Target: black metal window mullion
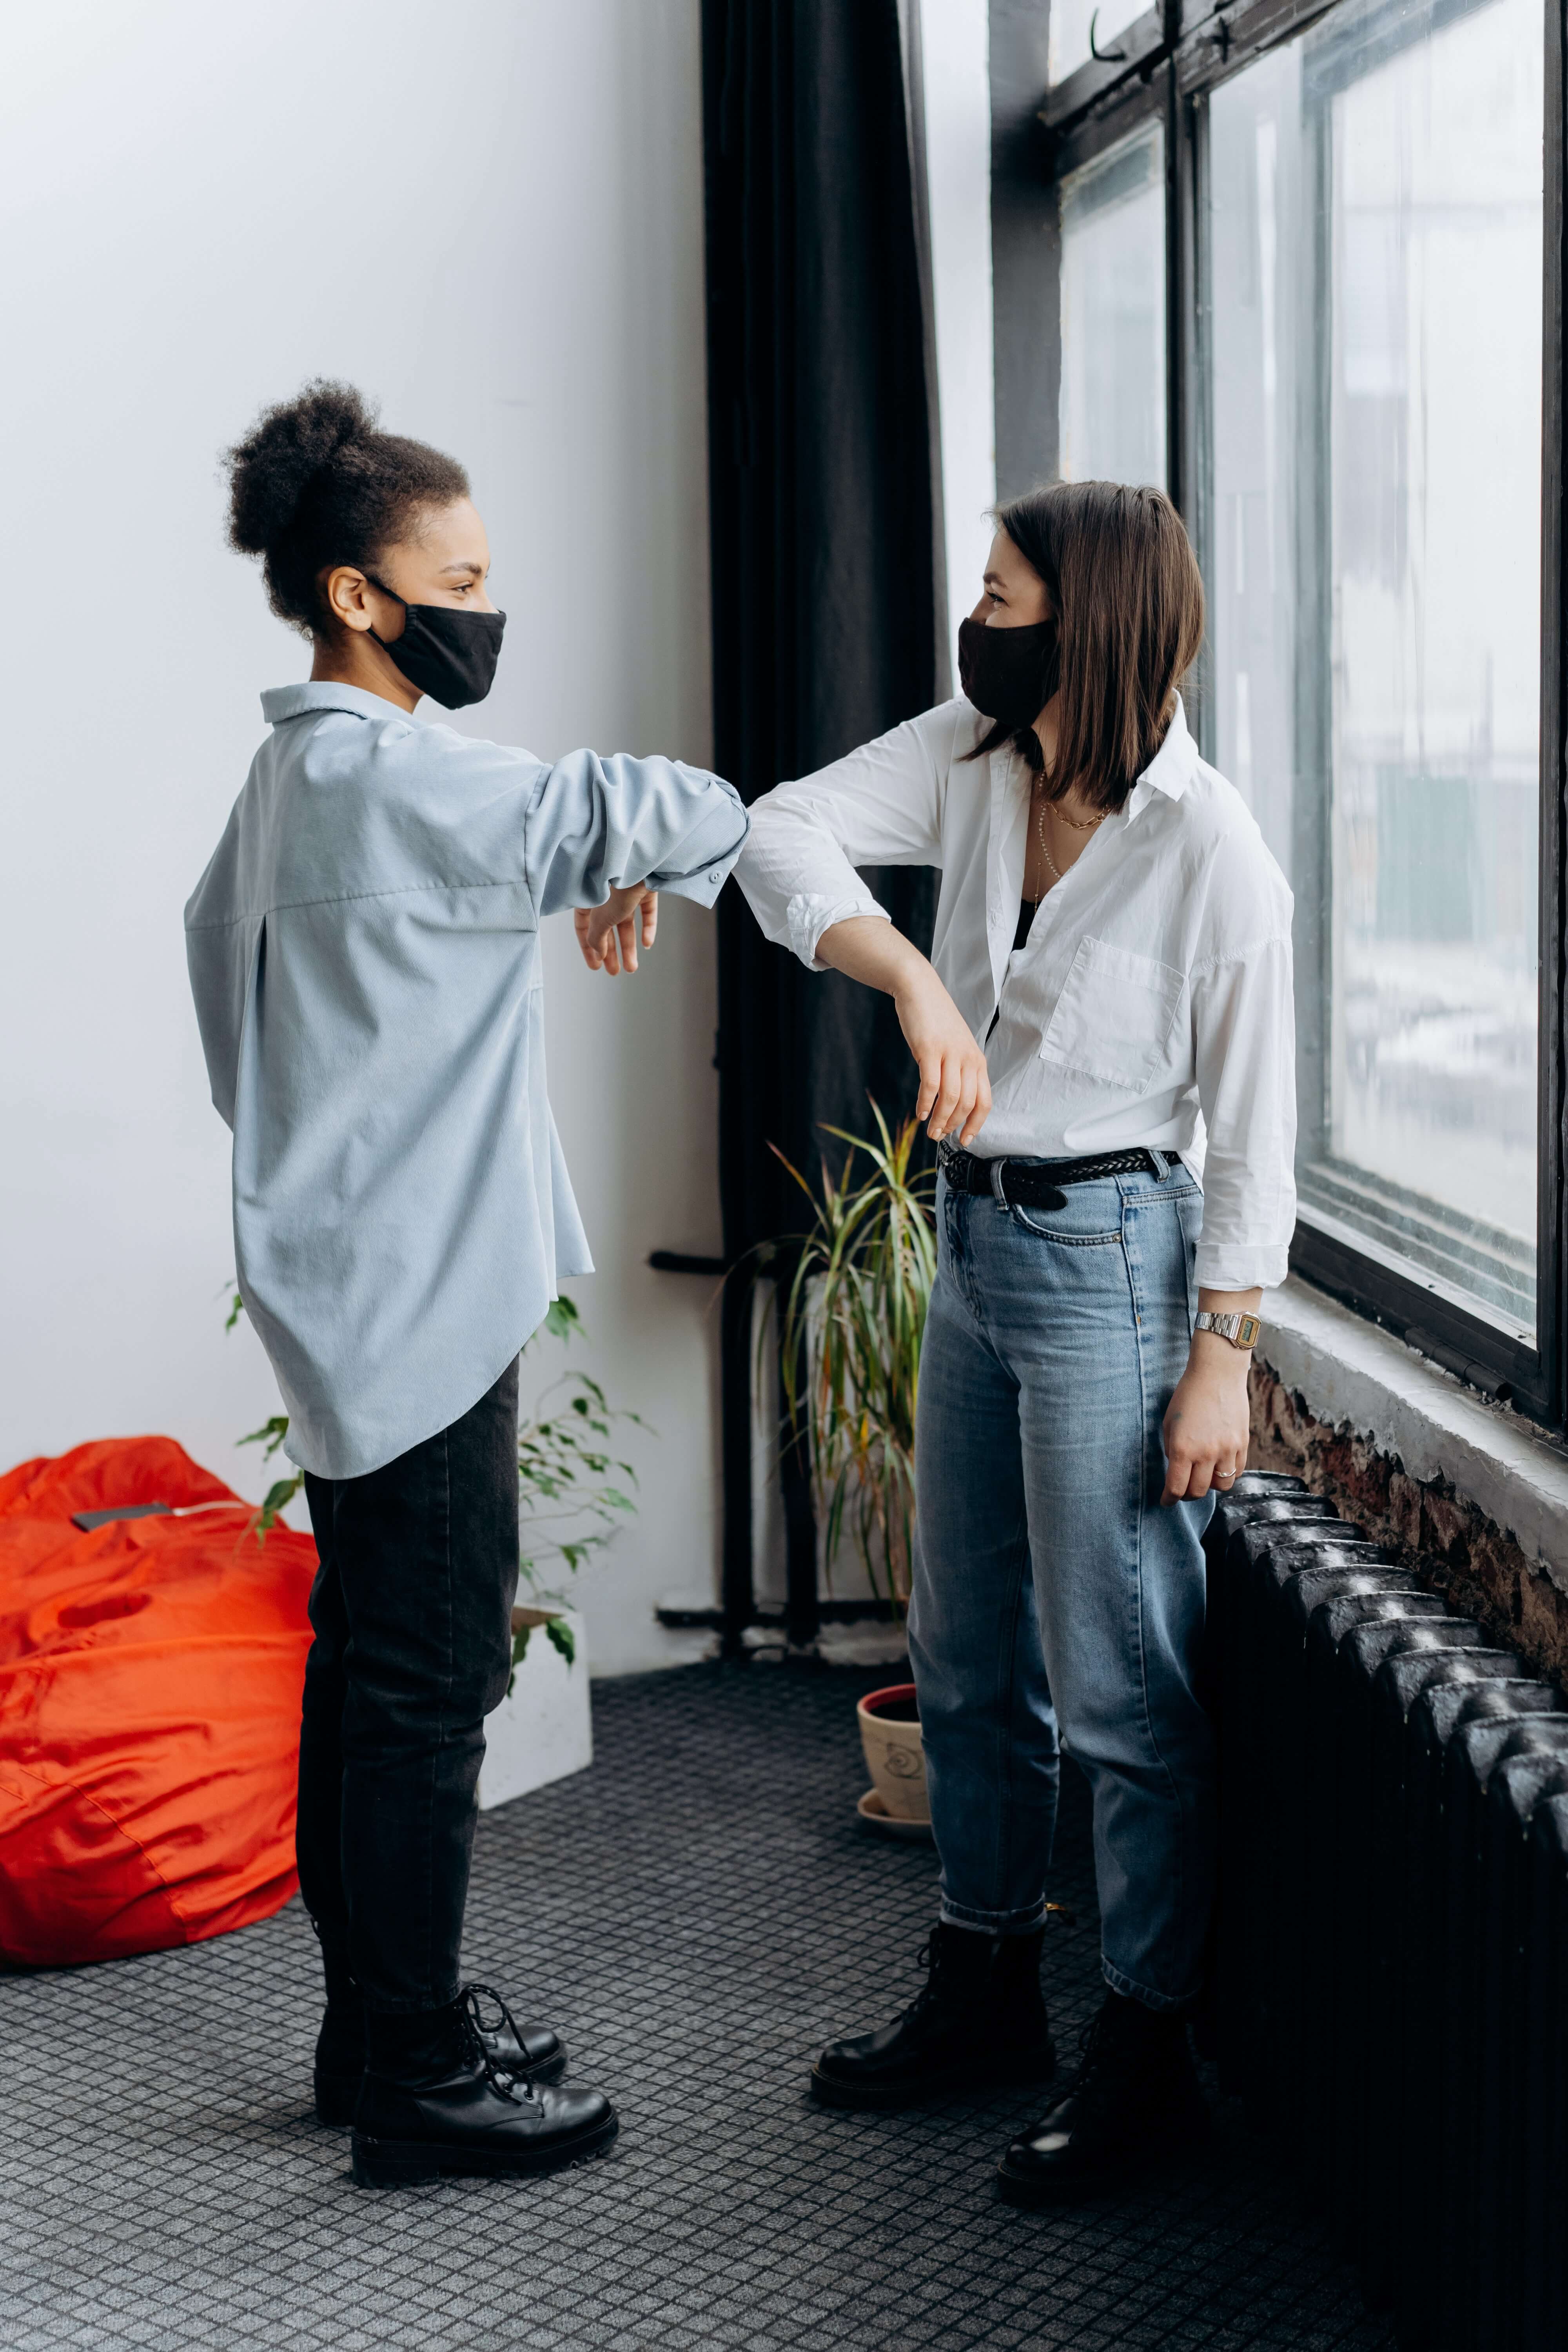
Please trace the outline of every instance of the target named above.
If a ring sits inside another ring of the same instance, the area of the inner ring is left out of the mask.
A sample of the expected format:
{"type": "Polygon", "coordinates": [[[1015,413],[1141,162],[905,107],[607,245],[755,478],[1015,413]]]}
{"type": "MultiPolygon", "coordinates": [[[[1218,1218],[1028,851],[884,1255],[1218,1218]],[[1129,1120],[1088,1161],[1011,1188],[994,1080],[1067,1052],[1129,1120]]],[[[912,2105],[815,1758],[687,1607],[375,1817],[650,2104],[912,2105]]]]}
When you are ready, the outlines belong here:
{"type": "MultiPolygon", "coordinates": [[[[1304,331],[1330,317],[1332,264],[1329,175],[1331,169],[1329,110],[1321,100],[1311,113],[1302,213],[1311,226],[1309,268],[1299,282],[1297,348],[1318,361],[1296,373],[1290,425],[1301,459],[1294,473],[1297,636],[1291,849],[1297,1010],[1298,1152],[1310,1163],[1326,1159],[1331,1137],[1329,1037],[1332,923],[1332,727],[1331,530],[1324,522],[1331,495],[1331,338],[1304,331]]],[[[1325,1236],[1304,1221],[1298,1224],[1291,1262],[1344,1297],[1343,1268],[1318,1247],[1325,1236]]]]}
{"type": "Polygon", "coordinates": [[[1166,489],[1173,503],[1190,520],[1192,470],[1186,423],[1190,414],[1188,371],[1193,340],[1188,311],[1188,290],[1193,280],[1186,250],[1186,142],[1183,104],[1172,59],[1160,68],[1163,90],[1164,268],[1166,352],[1165,388],[1166,426],[1166,489]]]}
{"type": "Polygon", "coordinates": [[[1568,953],[1568,534],[1565,530],[1564,451],[1564,341],[1568,283],[1568,227],[1564,215],[1568,173],[1568,0],[1547,0],[1543,186],[1542,625],[1540,920],[1541,966],[1538,1118],[1539,1158],[1538,1338],[1545,1375],[1547,1412],[1559,1427],[1568,1412],[1568,1087],[1565,1084],[1564,958],[1568,953]]]}
{"type": "MultiPolygon", "coordinates": [[[[1180,158],[1174,183],[1183,292],[1182,331],[1180,355],[1182,431],[1179,503],[1206,580],[1210,575],[1213,538],[1212,409],[1210,392],[1212,265],[1207,226],[1207,120],[1205,100],[1184,91],[1173,60],[1170,73],[1172,132],[1180,158]]],[[[1205,638],[1188,715],[1204,757],[1212,759],[1215,751],[1212,656],[1205,638]]]]}

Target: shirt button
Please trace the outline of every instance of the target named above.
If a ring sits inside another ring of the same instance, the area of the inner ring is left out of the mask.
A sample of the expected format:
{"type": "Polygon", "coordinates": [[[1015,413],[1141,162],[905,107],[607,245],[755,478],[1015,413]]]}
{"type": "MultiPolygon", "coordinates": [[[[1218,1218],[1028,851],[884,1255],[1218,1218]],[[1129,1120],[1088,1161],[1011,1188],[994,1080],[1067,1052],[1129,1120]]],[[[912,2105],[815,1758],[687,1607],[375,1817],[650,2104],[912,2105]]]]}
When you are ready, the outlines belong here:
{"type": "Polygon", "coordinates": [[[718,884],[721,880],[721,873],[718,869],[710,870],[709,877],[710,883],[718,884]]]}

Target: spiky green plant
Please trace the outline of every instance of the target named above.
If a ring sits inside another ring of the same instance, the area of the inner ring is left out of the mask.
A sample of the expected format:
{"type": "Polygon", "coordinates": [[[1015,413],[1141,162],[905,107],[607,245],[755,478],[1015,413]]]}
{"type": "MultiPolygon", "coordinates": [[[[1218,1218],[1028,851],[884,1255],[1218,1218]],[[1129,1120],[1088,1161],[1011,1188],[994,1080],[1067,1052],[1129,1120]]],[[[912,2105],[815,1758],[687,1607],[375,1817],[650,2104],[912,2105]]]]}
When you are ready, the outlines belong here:
{"type": "MultiPolygon", "coordinates": [[[[547,1587],[548,1571],[557,1564],[574,1575],[637,1507],[630,1491],[638,1482],[632,1464],[611,1454],[616,1424],[647,1425],[637,1414],[610,1405],[599,1382],[574,1367],[551,1384],[518,1433],[521,1531],[520,1572],[544,1613],[543,1631],[569,1665],[575,1662],[574,1638],[563,1615],[548,1613],[563,1596],[547,1587]]],[[[260,1541],[303,1486],[302,1471],[270,1486],[251,1524],[260,1541]]],[[[566,1342],[582,1330],[579,1313],[572,1300],[559,1297],[550,1307],[540,1330],[566,1342]]],[[[266,1461],[278,1453],[288,1433],[288,1416],[279,1414],[239,1442],[262,1444],[266,1461]]],[[[512,1637],[512,1677],[525,1654],[531,1628],[524,1623],[512,1637]]],[[[244,1307],[237,1290],[225,1328],[232,1330],[244,1307]]]]}
{"type": "Polygon", "coordinates": [[[908,1604],[915,1513],[914,1426],[921,1350],[936,1264],[933,1172],[912,1167],[919,1129],[910,1118],[893,1135],[875,1101],[876,1140],[828,1129],[849,1150],[837,1178],[824,1161],[817,1191],[784,1160],[814,1205],[814,1225],[792,1245],[797,1255],[783,1302],[781,1363],[789,1428],[808,1445],[814,1493],[826,1523],[826,1557],[832,1559],[847,1523],[874,1592],[899,1616],[908,1604]]]}

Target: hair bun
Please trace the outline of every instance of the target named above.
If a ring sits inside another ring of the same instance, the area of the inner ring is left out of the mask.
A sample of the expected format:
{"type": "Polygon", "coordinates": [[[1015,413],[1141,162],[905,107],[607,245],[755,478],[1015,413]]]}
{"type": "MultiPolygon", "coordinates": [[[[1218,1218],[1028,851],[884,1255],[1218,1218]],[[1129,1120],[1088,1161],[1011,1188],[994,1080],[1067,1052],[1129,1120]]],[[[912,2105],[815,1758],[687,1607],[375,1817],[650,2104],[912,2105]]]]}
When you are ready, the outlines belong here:
{"type": "Polygon", "coordinates": [[[230,541],[240,552],[265,555],[272,551],[293,525],[308,484],[346,449],[375,435],[375,414],[354,386],[316,379],[298,397],[266,410],[250,433],[226,454],[231,486],[230,541]]]}

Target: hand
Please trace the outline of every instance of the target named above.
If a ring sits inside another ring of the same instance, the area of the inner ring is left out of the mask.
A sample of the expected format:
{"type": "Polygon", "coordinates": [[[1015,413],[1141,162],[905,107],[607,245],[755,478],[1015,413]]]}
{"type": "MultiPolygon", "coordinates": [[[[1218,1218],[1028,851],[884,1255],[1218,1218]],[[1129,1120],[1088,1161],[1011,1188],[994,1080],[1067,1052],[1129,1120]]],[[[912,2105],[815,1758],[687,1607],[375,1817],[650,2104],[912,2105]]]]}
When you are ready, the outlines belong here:
{"type": "Polygon", "coordinates": [[[964,1148],[977,1136],[993,1105],[984,1054],[934,971],[923,958],[917,958],[918,968],[892,992],[900,1024],[919,1068],[920,1087],[916,1108],[917,1120],[929,1118],[928,1133],[933,1142],[951,1135],[964,1148]]]}
{"type": "Polygon", "coordinates": [[[606,901],[597,907],[574,910],[574,927],[584,959],[591,971],[604,970],[612,976],[637,971],[638,932],[642,947],[651,948],[656,939],[658,894],[642,885],[612,891],[606,901]]]}
{"type": "Polygon", "coordinates": [[[1194,1334],[1188,1364],[1167,1409],[1162,1427],[1167,1465],[1162,1504],[1205,1497],[1213,1486],[1222,1494],[1247,1466],[1250,1430],[1247,1388],[1250,1352],[1234,1349],[1228,1341],[1206,1331],[1194,1334]]]}

